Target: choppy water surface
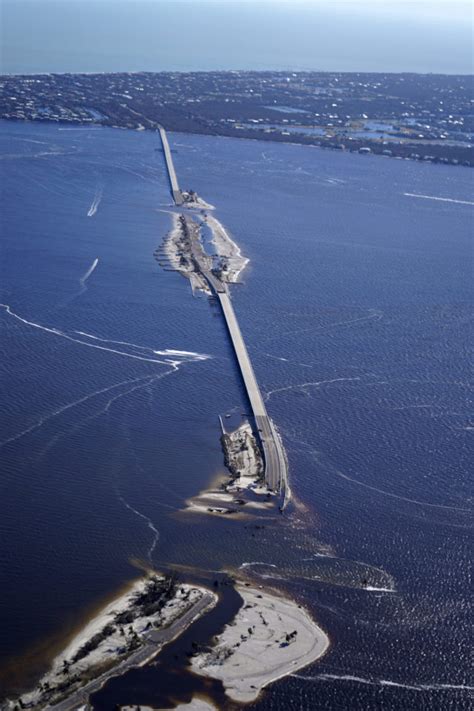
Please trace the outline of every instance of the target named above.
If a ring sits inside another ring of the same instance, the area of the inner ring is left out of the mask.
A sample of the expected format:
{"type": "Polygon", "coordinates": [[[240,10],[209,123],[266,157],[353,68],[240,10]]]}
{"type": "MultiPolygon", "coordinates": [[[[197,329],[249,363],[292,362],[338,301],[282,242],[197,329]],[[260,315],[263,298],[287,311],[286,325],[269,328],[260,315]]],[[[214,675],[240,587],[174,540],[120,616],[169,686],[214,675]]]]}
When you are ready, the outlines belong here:
{"type": "MultiPolygon", "coordinates": [[[[309,607],[334,643],[322,661],[270,687],[252,709],[469,708],[468,645],[469,548],[472,499],[468,481],[469,442],[473,428],[469,413],[468,348],[470,322],[469,247],[472,225],[472,173],[468,170],[340,154],[305,147],[182,135],[171,136],[180,181],[219,207],[217,214],[252,260],[241,285],[232,288],[235,306],[271,415],[281,431],[289,456],[292,484],[298,503],[286,517],[270,516],[257,531],[253,523],[181,516],[177,511],[222,469],[217,415],[245,410],[245,401],[219,310],[204,298],[193,299],[186,280],[160,269],[152,254],[170,226],[168,187],[156,136],[148,133],[3,123],[1,140],[2,236],[0,330],[2,386],[1,404],[0,557],[2,562],[1,659],[8,688],[33,674],[54,648],[56,638],[135,573],[133,560],[217,570],[240,567],[265,584],[280,585],[309,607]]],[[[154,703],[155,667],[109,683],[97,700],[97,708],[112,708],[115,703],[154,703]]]]}

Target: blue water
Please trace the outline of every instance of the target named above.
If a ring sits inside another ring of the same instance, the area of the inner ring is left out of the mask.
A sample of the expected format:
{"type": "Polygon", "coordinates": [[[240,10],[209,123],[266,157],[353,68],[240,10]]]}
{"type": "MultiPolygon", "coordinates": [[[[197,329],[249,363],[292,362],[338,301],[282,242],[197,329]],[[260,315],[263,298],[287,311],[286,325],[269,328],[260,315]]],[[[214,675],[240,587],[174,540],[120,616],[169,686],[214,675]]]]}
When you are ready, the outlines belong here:
{"type": "MultiPolygon", "coordinates": [[[[153,133],[2,123],[2,231],[1,280],[2,468],[0,499],[0,560],[2,564],[1,658],[4,667],[39,645],[72,628],[91,607],[135,574],[134,560],[236,570],[244,561],[276,564],[279,570],[253,565],[255,578],[281,586],[309,608],[330,636],[333,647],[321,661],[270,687],[252,709],[468,709],[469,557],[472,493],[467,476],[471,436],[468,359],[472,297],[469,262],[472,217],[472,180],[469,170],[324,151],[309,147],[171,134],[179,180],[219,207],[217,213],[252,261],[232,297],[270,413],[281,430],[289,458],[292,485],[298,505],[255,537],[232,521],[184,517],[176,512],[222,469],[217,415],[245,408],[245,401],[219,310],[204,298],[193,298],[184,278],[161,270],[152,255],[170,226],[168,186],[156,137],[153,133]],[[411,197],[407,193],[459,200],[444,202],[411,197]]],[[[133,677],[138,702],[145,703],[149,669],[133,677]]]]}
{"type": "Polygon", "coordinates": [[[86,0],[2,0],[2,42],[1,73],[175,71],[221,70],[225,69],[375,72],[472,73],[472,21],[470,3],[461,0],[427,3],[400,2],[396,0],[348,2],[290,0],[86,0]]]}

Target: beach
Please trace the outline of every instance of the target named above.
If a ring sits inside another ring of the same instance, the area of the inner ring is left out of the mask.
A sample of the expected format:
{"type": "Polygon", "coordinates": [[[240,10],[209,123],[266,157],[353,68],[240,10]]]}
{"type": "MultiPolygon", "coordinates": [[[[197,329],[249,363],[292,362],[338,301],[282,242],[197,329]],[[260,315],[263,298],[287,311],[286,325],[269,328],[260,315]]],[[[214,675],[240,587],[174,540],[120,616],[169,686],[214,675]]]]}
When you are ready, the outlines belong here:
{"type": "MultiPolygon", "coordinates": [[[[64,700],[81,702],[87,699],[90,693],[101,687],[108,679],[133,667],[145,664],[159,652],[162,646],[178,635],[198,617],[216,604],[217,596],[206,589],[182,583],[176,584],[175,579],[148,575],[134,582],[126,592],[117,597],[100,610],[73,638],[54,660],[49,671],[40,679],[35,689],[21,696],[22,708],[35,708],[54,707],[64,700]]],[[[16,700],[8,700],[4,709],[15,709],[16,700]]]]}
{"type": "Polygon", "coordinates": [[[250,260],[243,255],[239,246],[231,237],[223,224],[212,215],[206,215],[205,220],[212,232],[212,241],[220,258],[224,260],[227,266],[226,281],[233,283],[237,282],[240,275],[248,264],[250,260]]]}
{"type": "Polygon", "coordinates": [[[187,500],[184,512],[204,513],[214,515],[225,515],[237,520],[242,520],[253,516],[247,509],[271,509],[274,504],[274,493],[269,490],[263,479],[263,465],[262,456],[250,423],[245,419],[234,431],[226,432],[221,418],[222,435],[221,440],[225,463],[231,478],[222,477],[213,482],[209,488],[205,489],[195,496],[187,500]]]}
{"type": "Polygon", "coordinates": [[[244,583],[238,583],[237,588],[245,603],[232,622],[227,625],[212,649],[193,658],[192,667],[196,673],[222,680],[228,696],[238,702],[247,703],[256,700],[261,690],[273,681],[290,674],[314,662],[323,656],[329,647],[329,638],[310,616],[308,612],[294,601],[258,587],[252,587],[244,583]]]}

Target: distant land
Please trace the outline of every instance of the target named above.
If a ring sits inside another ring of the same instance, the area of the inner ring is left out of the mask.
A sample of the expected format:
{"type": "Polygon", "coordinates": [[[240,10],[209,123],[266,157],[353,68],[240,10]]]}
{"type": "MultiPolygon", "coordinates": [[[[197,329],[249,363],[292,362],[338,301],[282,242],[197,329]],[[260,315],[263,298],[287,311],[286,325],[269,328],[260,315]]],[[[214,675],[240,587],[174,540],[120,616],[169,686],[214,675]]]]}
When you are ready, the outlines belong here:
{"type": "Polygon", "coordinates": [[[216,72],[190,72],[8,75],[0,76],[0,118],[19,121],[41,121],[157,130],[160,123],[172,131],[304,144],[361,153],[371,153],[428,162],[474,166],[474,102],[473,77],[469,75],[293,72],[275,71],[220,71],[216,72]]]}

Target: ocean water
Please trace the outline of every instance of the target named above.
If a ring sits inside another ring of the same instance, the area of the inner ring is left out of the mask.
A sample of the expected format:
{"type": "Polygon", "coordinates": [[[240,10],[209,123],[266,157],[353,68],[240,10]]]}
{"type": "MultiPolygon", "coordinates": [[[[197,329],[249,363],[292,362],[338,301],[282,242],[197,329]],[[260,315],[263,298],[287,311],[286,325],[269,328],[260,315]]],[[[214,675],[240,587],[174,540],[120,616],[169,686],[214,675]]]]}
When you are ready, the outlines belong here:
{"type": "Polygon", "coordinates": [[[176,71],[257,70],[295,70],[370,72],[473,73],[471,4],[465,0],[443,0],[436,2],[398,2],[394,0],[376,0],[309,2],[305,0],[86,0],[2,0],[0,73],[176,71]]]}
{"type": "MultiPolygon", "coordinates": [[[[281,587],[310,609],[332,640],[331,649],[321,661],[271,686],[251,709],[469,709],[469,548],[471,543],[472,495],[468,475],[471,436],[468,354],[471,322],[470,243],[472,232],[472,175],[470,170],[244,140],[170,134],[179,181],[218,207],[217,214],[252,261],[231,294],[271,416],[280,430],[288,453],[295,503],[286,516],[266,516],[264,529],[256,533],[252,523],[183,515],[179,510],[223,469],[217,414],[244,412],[247,406],[219,310],[207,298],[193,298],[186,280],[159,267],[152,254],[171,226],[169,189],[156,134],[99,128],[88,129],[1,123],[1,397],[0,560],[2,567],[0,674],[5,694],[35,677],[59,643],[96,605],[137,574],[137,561],[212,571],[243,569],[261,583],[281,587]]],[[[94,700],[95,709],[112,709],[118,703],[155,703],[159,670],[151,666],[111,681],[94,700]]]]}

